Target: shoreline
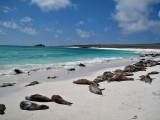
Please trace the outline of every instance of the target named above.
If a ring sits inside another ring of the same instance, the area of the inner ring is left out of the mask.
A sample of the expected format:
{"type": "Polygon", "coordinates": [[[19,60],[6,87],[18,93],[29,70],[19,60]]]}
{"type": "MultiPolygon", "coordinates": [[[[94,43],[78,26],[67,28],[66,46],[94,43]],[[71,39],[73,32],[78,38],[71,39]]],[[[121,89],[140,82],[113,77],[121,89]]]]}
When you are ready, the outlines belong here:
{"type": "MultiPolygon", "coordinates": [[[[160,84],[158,79],[160,75],[153,75],[152,78],[155,78],[151,85],[138,80],[139,76],[147,74],[149,72],[157,70],[160,73],[159,66],[147,68],[147,71],[142,71],[134,73],[135,81],[113,82],[109,83],[105,82],[100,83],[100,88],[105,88],[103,97],[89,92],[88,86],[84,85],[76,85],[71,82],[76,81],[74,80],[85,78],[83,79],[94,80],[98,76],[103,74],[103,72],[108,71],[114,71],[117,69],[124,69],[124,66],[136,63],[141,58],[128,58],[130,59],[113,60],[104,63],[90,64],[83,68],[81,67],[76,67],[76,71],[67,72],[67,69],[60,69],[58,70],[54,69],[43,71],[38,71],[34,72],[30,75],[23,74],[17,75],[12,78],[3,79],[1,82],[16,82],[16,85],[11,87],[1,88],[0,93],[1,98],[0,102],[6,104],[6,114],[0,117],[1,118],[6,120],[21,119],[26,120],[30,119],[37,120],[42,120],[46,119],[50,120],[54,119],[59,120],[84,120],[95,119],[93,120],[105,119],[116,120],[114,119],[123,120],[125,119],[130,120],[135,116],[138,116],[138,119],[141,120],[159,119],[159,112],[160,110],[158,105],[160,104],[159,99],[160,96],[157,93],[157,97],[151,93],[158,92],[160,95],[160,84]],[[20,110],[19,105],[20,101],[24,100],[25,96],[33,94],[41,94],[50,97],[54,94],[59,94],[65,99],[73,103],[73,105],[71,106],[60,105],[52,102],[50,103],[43,103],[37,102],[35,103],[49,105],[50,109],[46,110],[36,111],[30,111],[20,110]],[[41,83],[34,86],[27,87],[23,87],[28,83],[36,80],[41,83]],[[54,75],[60,77],[56,79],[47,79],[48,76],[54,76],[54,75]]],[[[152,58],[148,57],[145,59],[153,59],[160,60],[160,57],[152,58]]]]}
{"type": "MultiPolygon", "coordinates": [[[[160,49],[149,49],[145,48],[147,49],[141,48],[110,48],[96,47],[89,47],[87,48],[96,49],[101,49],[106,50],[104,49],[109,50],[124,50],[131,51],[144,52],[148,52],[146,53],[151,52],[160,52],[160,49]]],[[[80,47],[66,47],[69,48],[82,48],[80,47]]]]}
{"type": "Polygon", "coordinates": [[[137,48],[95,48],[97,49],[101,49],[114,50],[122,50],[133,51],[142,52],[149,53],[156,52],[160,52],[160,49],[145,49],[141,48],[143,49],[137,48]]]}

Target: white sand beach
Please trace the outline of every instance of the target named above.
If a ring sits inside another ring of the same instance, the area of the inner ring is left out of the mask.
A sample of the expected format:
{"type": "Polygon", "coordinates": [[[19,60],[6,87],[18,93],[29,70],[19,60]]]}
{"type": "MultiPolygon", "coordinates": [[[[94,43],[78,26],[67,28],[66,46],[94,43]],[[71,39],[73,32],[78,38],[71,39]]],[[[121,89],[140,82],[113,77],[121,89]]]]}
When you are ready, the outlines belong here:
{"type": "MultiPolygon", "coordinates": [[[[151,74],[151,78],[154,78],[151,84],[146,83],[139,80],[139,75],[145,75],[152,71],[156,71],[160,72],[160,66],[148,67],[146,71],[134,72],[134,76],[130,76],[134,78],[134,81],[110,82],[103,82],[99,83],[101,88],[105,88],[103,95],[99,95],[91,93],[88,88],[88,85],[79,85],[73,84],[73,81],[83,78],[90,80],[94,80],[97,76],[101,75],[106,71],[114,71],[117,69],[124,69],[124,66],[136,63],[140,58],[130,58],[128,59],[123,59],[113,60],[105,63],[89,64],[85,68],[80,67],[76,67],[76,71],[69,72],[65,69],[41,71],[34,72],[29,75],[26,74],[16,75],[12,78],[8,77],[0,77],[0,84],[6,82],[16,82],[15,86],[8,87],[4,88],[0,88],[0,102],[6,105],[5,115],[0,115],[0,120],[130,120],[134,119],[141,120],[160,120],[160,115],[159,117],[160,109],[160,74],[152,75],[151,74]],[[20,109],[19,105],[21,101],[25,100],[25,96],[31,95],[38,94],[44,95],[50,98],[53,95],[61,95],[64,99],[73,103],[71,106],[63,105],[52,102],[45,103],[43,102],[37,102],[35,103],[48,105],[50,109],[44,110],[28,111],[20,109]],[[41,83],[33,86],[23,87],[27,84],[32,81],[38,81],[41,83]],[[48,76],[57,76],[60,78],[54,79],[47,79],[48,76]]],[[[157,56],[156,58],[149,58],[151,59],[160,60],[157,56]]],[[[141,51],[153,51],[155,50],[147,50],[141,51]]],[[[135,51],[135,49],[129,49],[135,51]]]]}

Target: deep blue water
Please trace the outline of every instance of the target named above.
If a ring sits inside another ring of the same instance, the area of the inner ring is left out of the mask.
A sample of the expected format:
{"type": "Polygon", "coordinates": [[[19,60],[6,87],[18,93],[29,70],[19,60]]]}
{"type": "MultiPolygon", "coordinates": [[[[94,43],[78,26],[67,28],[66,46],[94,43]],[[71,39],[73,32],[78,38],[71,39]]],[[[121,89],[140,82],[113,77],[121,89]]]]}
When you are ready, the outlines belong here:
{"type": "Polygon", "coordinates": [[[54,65],[60,65],[79,63],[79,62],[86,63],[102,62],[110,59],[121,58],[119,57],[125,58],[130,57],[134,57],[138,56],[138,54],[132,51],[112,50],[93,49],[83,48],[73,48],[53,47],[39,47],[19,46],[0,46],[0,73],[4,72],[5,71],[17,68],[26,69],[30,70],[28,69],[32,68],[32,69],[36,68],[37,69],[38,67],[42,68],[47,66],[48,67],[54,65]]]}

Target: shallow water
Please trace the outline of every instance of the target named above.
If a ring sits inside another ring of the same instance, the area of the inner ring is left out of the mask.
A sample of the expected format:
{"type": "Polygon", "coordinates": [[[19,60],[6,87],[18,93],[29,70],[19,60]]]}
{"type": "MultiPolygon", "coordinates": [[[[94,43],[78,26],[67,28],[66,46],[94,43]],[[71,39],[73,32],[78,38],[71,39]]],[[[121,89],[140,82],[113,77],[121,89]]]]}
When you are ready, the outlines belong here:
{"type": "Polygon", "coordinates": [[[111,50],[96,49],[82,48],[74,48],[54,47],[39,47],[19,46],[0,46],[0,75],[9,74],[14,74],[13,70],[16,68],[20,69],[25,72],[31,71],[34,70],[45,69],[49,67],[53,68],[60,67],[68,67],[81,63],[86,63],[84,64],[91,63],[104,62],[113,59],[125,58],[132,57],[137,57],[138,55],[139,54],[133,51],[111,50]]]}

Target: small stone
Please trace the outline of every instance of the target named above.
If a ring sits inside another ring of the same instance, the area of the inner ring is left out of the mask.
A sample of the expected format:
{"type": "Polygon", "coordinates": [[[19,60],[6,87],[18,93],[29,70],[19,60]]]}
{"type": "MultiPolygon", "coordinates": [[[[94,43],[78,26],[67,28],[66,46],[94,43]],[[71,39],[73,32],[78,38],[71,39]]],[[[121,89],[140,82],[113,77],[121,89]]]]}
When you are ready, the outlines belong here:
{"type": "Polygon", "coordinates": [[[40,83],[38,81],[34,81],[29,84],[24,87],[31,86],[38,84],[40,83]]]}

